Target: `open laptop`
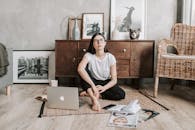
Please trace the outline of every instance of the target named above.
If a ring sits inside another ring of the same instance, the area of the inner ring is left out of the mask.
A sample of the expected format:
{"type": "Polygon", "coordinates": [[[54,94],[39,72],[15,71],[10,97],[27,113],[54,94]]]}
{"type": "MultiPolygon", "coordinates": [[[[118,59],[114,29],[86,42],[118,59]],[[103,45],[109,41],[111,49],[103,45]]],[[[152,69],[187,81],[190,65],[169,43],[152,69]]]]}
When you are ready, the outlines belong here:
{"type": "Polygon", "coordinates": [[[47,87],[47,102],[48,102],[47,104],[49,108],[53,108],[66,109],[78,110],[79,108],[79,101],[78,88],[76,87],[47,87]]]}

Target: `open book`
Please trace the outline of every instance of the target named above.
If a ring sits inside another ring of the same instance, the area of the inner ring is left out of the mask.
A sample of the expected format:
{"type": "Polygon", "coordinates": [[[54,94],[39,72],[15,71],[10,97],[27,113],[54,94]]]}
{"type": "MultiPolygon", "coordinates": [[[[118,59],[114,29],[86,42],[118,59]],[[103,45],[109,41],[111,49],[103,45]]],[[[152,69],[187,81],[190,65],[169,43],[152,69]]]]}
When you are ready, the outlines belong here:
{"type": "Polygon", "coordinates": [[[35,99],[42,101],[47,101],[47,95],[43,95],[35,97],[35,99]]]}

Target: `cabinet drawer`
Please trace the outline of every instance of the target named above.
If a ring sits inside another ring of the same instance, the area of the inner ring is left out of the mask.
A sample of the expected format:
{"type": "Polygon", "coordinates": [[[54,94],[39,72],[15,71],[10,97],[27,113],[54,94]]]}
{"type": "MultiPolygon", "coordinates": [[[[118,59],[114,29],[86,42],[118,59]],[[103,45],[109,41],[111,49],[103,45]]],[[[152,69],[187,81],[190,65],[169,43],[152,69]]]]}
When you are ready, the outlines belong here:
{"type": "Polygon", "coordinates": [[[89,41],[84,41],[86,42],[79,42],[79,47],[78,51],[79,55],[78,57],[80,58],[84,57],[83,56],[86,52],[89,46],[89,41]]]}
{"type": "Polygon", "coordinates": [[[130,57],[130,42],[108,42],[107,45],[108,51],[112,53],[116,58],[129,59],[130,57]]]}
{"type": "Polygon", "coordinates": [[[117,62],[117,73],[118,77],[122,78],[125,77],[129,77],[129,73],[130,67],[129,69],[130,60],[124,60],[118,59],[117,62]]]}
{"type": "Polygon", "coordinates": [[[117,65],[117,72],[118,78],[129,77],[129,65],[117,65]]]}

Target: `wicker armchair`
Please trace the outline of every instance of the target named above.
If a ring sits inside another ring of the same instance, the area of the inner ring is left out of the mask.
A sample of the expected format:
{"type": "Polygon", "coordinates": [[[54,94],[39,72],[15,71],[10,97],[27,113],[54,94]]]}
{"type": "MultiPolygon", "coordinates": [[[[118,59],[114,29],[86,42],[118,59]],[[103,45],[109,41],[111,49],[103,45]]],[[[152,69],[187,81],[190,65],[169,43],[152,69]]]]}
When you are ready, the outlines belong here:
{"type": "Polygon", "coordinates": [[[171,31],[171,36],[170,40],[164,39],[159,42],[158,49],[157,65],[156,72],[154,90],[154,97],[156,97],[158,92],[159,77],[163,77],[177,79],[191,80],[195,80],[195,26],[191,26],[179,23],[178,23],[173,26],[173,27],[171,31]],[[170,49],[171,50],[173,51],[171,53],[170,49]]]}

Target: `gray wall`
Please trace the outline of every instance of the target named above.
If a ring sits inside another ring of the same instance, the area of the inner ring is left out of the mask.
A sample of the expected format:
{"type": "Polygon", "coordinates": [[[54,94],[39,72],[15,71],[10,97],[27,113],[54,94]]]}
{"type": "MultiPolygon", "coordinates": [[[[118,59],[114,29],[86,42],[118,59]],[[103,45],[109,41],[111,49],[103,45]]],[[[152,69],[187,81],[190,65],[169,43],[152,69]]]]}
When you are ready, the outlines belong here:
{"type": "Polygon", "coordinates": [[[10,55],[12,52],[12,50],[10,49],[6,49],[9,55],[8,55],[9,66],[7,67],[7,71],[6,75],[5,75],[1,77],[0,78],[0,88],[6,87],[7,86],[11,84],[12,84],[13,80],[12,81],[13,77],[12,66],[13,61],[12,63],[13,60],[12,57],[13,59],[12,55],[10,55]]]}
{"type": "MultiPolygon", "coordinates": [[[[101,2],[98,0],[36,0],[0,0],[0,42],[1,42],[14,49],[18,49],[22,50],[25,49],[32,50],[37,49],[41,50],[48,49],[54,49],[54,39],[67,39],[67,22],[69,16],[80,16],[84,13],[91,12],[104,12],[104,19],[105,31],[109,33],[109,18],[110,4],[110,0],[102,0],[101,2]]],[[[170,31],[171,26],[175,23],[176,19],[176,10],[177,0],[147,0],[147,35],[147,39],[153,39],[158,40],[164,37],[169,37],[170,31]]]]}
{"type": "Polygon", "coordinates": [[[175,0],[148,0],[148,22],[147,22],[148,24],[147,29],[148,27],[147,36],[148,39],[152,39],[159,40],[163,38],[169,38],[170,36],[170,32],[171,28],[176,21],[177,15],[177,1],[175,0]]]}
{"type": "Polygon", "coordinates": [[[55,39],[67,39],[67,24],[69,16],[80,16],[84,13],[91,12],[104,12],[105,16],[105,29],[108,30],[109,12],[109,0],[106,0],[100,3],[99,0],[40,0],[13,0],[15,1],[7,0],[0,0],[0,41],[8,46],[10,46],[14,49],[41,49],[39,50],[48,49],[54,49],[54,43],[55,39]]]}
{"type": "MultiPolygon", "coordinates": [[[[109,33],[109,24],[110,4],[110,0],[47,0],[0,0],[0,42],[6,45],[6,47],[15,50],[49,50],[54,49],[55,41],[57,39],[67,39],[68,17],[73,16],[77,16],[81,17],[82,13],[97,12],[104,12],[104,27],[105,31],[109,33]]],[[[169,38],[171,26],[175,23],[176,19],[177,0],[147,0],[147,30],[146,34],[147,39],[153,39],[157,41],[162,38],[169,38]]]]}

